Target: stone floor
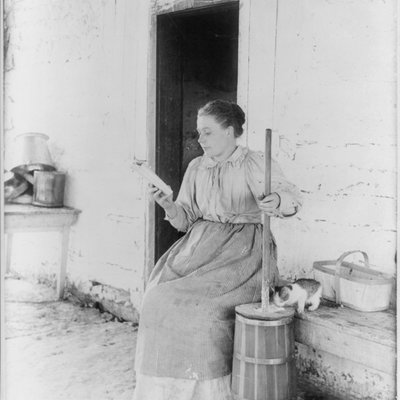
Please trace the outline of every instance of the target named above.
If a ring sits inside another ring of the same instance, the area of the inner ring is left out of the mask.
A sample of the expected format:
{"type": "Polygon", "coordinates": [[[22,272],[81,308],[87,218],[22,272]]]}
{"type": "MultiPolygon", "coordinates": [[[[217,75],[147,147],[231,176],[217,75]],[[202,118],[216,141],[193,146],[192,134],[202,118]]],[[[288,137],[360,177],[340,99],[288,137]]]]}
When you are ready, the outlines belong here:
{"type": "MultiPolygon", "coordinates": [[[[58,301],[52,288],[12,277],[7,277],[5,283],[5,313],[6,321],[4,346],[5,350],[5,400],[127,400],[132,398],[135,384],[133,369],[137,327],[128,322],[119,322],[109,313],[100,313],[98,309],[82,307],[80,303],[71,297],[66,301],[58,301]]],[[[316,389],[299,382],[298,400],[337,400],[326,396],[316,389]]]]}

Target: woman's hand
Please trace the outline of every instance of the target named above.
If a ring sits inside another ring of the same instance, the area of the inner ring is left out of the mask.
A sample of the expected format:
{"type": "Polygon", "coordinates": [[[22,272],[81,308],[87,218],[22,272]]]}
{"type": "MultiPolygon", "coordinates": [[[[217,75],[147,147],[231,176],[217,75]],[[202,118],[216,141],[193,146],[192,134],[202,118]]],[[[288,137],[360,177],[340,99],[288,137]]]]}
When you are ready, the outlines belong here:
{"type": "Polygon", "coordinates": [[[269,216],[276,216],[278,210],[281,202],[281,199],[278,193],[274,192],[266,196],[263,195],[258,197],[259,201],[259,205],[258,203],[260,209],[269,216]]]}
{"type": "Polygon", "coordinates": [[[177,212],[175,203],[173,201],[173,195],[171,194],[168,195],[163,192],[159,189],[153,185],[149,185],[149,189],[148,191],[150,195],[152,195],[153,199],[163,208],[164,208],[168,216],[168,217],[173,218],[176,216],[177,212]]]}

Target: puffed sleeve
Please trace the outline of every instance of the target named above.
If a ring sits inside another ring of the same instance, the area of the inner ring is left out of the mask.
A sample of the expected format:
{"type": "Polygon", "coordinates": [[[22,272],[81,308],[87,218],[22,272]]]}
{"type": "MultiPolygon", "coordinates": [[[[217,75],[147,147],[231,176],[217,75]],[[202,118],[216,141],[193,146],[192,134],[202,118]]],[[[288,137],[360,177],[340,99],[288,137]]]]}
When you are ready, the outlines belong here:
{"type": "MultiPolygon", "coordinates": [[[[301,207],[302,203],[302,197],[300,192],[296,186],[288,181],[286,179],[281,169],[276,161],[272,160],[271,167],[271,192],[276,192],[280,197],[280,204],[276,214],[279,217],[287,217],[296,214],[301,207]]],[[[251,191],[256,200],[257,200],[264,195],[264,176],[265,167],[264,154],[260,152],[249,151],[245,160],[246,178],[251,191]]]]}
{"type": "Polygon", "coordinates": [[[179,231],[186,232],[189,228],[197,219],[201,218],[201,213],[195,200],[195,181],[197,168],[200,160],[198,157],[190,162],[184,176],[175,204],[177,208],[177,214],[172,219],[166,215],[165,219],[169,221],[171,225],[175,227],[179,231]]]}

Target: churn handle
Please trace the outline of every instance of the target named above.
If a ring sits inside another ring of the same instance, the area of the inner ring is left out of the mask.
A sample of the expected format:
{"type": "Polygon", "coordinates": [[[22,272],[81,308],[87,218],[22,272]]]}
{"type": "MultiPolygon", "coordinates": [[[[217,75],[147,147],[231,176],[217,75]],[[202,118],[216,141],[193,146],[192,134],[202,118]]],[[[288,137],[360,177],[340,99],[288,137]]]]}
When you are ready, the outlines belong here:
{"type": "MultiPolygon", "coordinates": [[[[263,254],[262,261],[262,279],[261,302],[261,309],[265,312],[269,312],[269,289],[272,283],[271,259],[270,236],[270,217],[265,213],[263,213],[263,246],[262,250],[263,254]]],[[[265,144],[265,156],[264,154],[265,162],[264,195],[266,196],[270,194],[271,190],[271,153],[272,133],[272,129],[266,129],[265,144]]]]}

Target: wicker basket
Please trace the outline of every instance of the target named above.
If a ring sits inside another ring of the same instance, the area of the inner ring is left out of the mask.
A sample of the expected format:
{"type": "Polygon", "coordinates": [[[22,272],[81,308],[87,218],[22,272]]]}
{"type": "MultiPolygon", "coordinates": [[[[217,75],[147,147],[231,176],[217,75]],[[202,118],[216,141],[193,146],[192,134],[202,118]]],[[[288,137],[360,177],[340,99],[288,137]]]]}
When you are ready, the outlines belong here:
{"type": "Polygon", "coordinates": [[[369,268],[369,260],[366,253],[359,250],[345,252],[336,261],[318,261],[313,263],[314,275],[315,279],[321,282],[323,288],[322,297],[326,299],[331,300],[357,310],[367,312],[382,311],[389,308],[393,283],[393,278],[388,275],[369,268]],[[347,256],[359,252],[363,254],[365,267],[343,261],[347,256]]]}

